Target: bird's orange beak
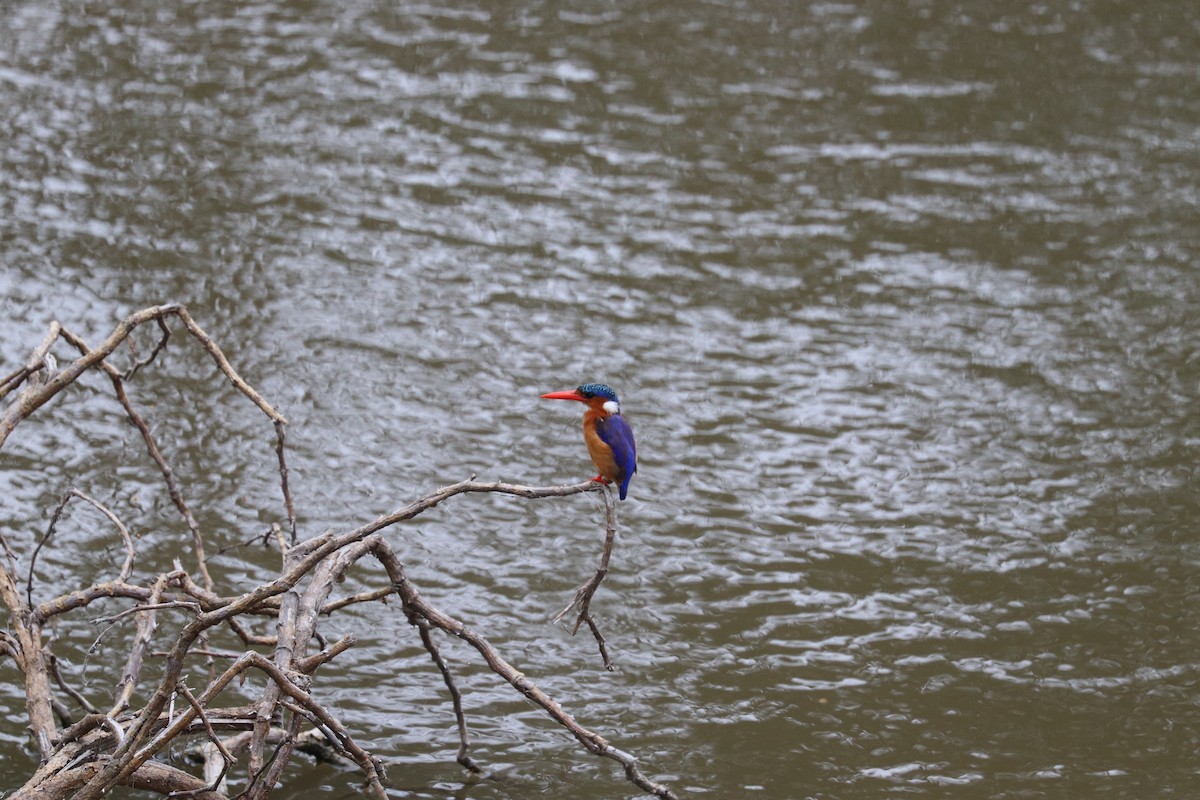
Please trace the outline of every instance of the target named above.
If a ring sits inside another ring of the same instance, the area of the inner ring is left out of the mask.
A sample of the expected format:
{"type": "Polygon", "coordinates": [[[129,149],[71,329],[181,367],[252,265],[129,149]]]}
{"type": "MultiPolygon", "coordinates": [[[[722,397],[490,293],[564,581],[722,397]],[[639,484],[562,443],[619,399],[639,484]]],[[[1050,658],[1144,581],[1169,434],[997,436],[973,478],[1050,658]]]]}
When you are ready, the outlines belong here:
{"type": "Polygon", "coordinates": [[[584,402],[585,398],[576,390],[570,390],[568,391],[558,391],[540,395],[540,399],[551,399],[572,400],[584,402]]]}

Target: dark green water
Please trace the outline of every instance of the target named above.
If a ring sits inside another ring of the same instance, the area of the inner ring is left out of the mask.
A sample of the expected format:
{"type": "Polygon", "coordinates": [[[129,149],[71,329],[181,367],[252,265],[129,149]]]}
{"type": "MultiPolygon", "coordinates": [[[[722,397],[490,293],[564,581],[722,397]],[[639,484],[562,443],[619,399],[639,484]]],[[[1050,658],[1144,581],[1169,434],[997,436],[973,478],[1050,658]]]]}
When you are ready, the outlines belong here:
{"type": "MultiPolygon", "coordinates": [[[[1200,793],[1200,562],[1200,266],[1200,9],[1187,2],[725,3],[465,4],[0,2],[0,374],[17,367],[54,318],[95,343],[129,310],[180,300],[291,422],[292,478],[303,532],[349,528],[470,473],[540,485],[590,476],[573,410],[536,398],[593,379],[614,384],[638,435],[640,458],[609,579],[595,604],[620,671],[604,673],[591,643],[547,622],[594,565],[602,522],[595,502],[461,498],[390,535],[427,597],[491,637],[528,675],[684,795],[719,798],[1186,798],[1200,793]]],[[[394,606],[358,609],[324,631],[361,637],[315,690],[389,767],[394,798],[634,797],[616,769],[589,756],[452,642],[445,648],[461,672],[477,757],[500,777],[467,786],[441,681],[394,606]]],[[[108,501],[140,535],[140,576],[166,569],[188,536],[104,381],[93,378],[19,428],[0,454],[0,526],[19,552],[28,553],[59,496],[72,485],[108,501]]],[[[182,337],[133,386],[215,550],[254,537],[280,515],[270,428],[182,337]]],[[[100,521],[79,510],[39,562],[43,596],[106,572],[120,554],[100,521]]],[[[121,666],[121,631],[85,659],[107,606],[58,629],[68,675],[101,703],[121,666]]],[[[0,794],[31,772],[15,670],[0,663],[0,794]]],[[[357,775],[298,763],[281,797],[351,797],[357,775]]],[[[210,568],[225,589],[268,577],[276,561],[254,547],[213,557],[210,568]]]]}

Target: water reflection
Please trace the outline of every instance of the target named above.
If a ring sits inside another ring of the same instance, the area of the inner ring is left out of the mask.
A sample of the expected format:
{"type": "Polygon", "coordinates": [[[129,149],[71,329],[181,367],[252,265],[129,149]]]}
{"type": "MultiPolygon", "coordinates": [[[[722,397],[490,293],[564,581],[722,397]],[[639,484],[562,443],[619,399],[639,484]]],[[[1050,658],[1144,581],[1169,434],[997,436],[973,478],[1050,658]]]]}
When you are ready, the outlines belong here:
{"type": "MultiPolygon", "coordinates": [[[[644,452],[603,614],[622,673],[597,679],[589,647],[544,624],[595,557],[596,509],[587,501],[545,506],[469,500],[397,535],[413,571],[440,603],[508,644],[529,673],[686,790],[782,797],[966,793],[1152,794],[1188,785],[1194,634],[1197,415],[1195,157],[1197,14],[1187,3],[1028,6],[860,3],[611,5],[601,9],[254,2],[102,6],[11,4],[0,38],[0,240],[4,363],[21,360],[54,316],[93,341],[128,309],[181,299],[293,423],[295,489],[306,531],[345,526],[468,473],[537,482],[573,479],[588,469],[575,428],[537,406],[539,391],[599,378],[619,389],[644,452]]],[[[225,546],[253,534],[276,514],[269,433],[182,340],[136,388],[214,538],[225,546]]],[[[99,383],[19,429],[0,467],[6,530],[26,532],[69,484],[106,496],[142,531],[147,571],[169,560],[181,528],[99,383]]],[[[361,617],[360,679],[329,677],[343,715],[397,763],[398,797],[436,797],[459,781],[444,701],[402,623],[383,611],[361,617]]],[[[466,791],[475,796],[611,796],[611,777],[533,715],[500,716],[519,707],[456,652],[467,673],[479,755],[508,777],[466,791]]],[[[226,559],[219,570],[230,583],[270,569],[226,559]]],[[[21,732],[0,732],[16,761],[21,732]]]]}

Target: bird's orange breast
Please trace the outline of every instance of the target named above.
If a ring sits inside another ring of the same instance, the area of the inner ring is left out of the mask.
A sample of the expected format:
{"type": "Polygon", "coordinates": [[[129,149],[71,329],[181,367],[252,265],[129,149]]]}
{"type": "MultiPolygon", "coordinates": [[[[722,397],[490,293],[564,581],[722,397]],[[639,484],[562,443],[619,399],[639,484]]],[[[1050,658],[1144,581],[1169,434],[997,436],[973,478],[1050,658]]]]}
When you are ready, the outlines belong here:
{"type": "Polygon", "coordinates": [[[585,413],[583,424],[583,432],[586,446],[593,463],[604,478],[615,483],[620,483],[624,477],[623,472],[615,460],[612,448],[601,439],[596,430],[596,421],[605,416],[604,412],[592,409],[585,413]]]}

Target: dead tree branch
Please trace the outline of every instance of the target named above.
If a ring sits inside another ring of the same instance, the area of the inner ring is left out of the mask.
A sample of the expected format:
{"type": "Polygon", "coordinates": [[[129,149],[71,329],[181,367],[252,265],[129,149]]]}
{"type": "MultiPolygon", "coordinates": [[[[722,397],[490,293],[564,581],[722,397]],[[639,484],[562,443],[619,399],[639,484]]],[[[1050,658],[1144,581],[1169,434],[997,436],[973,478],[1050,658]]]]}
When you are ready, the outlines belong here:
{"type": "Polygon", "coordinates": [[[598,569],[555,620],[577,610],[573,633],[585,622],[596,638],[605,667],[613,669],[590,604],[609,567],[616,531],[616,507],[606,486],[590,481],[564,486],[538,487],[469,478],[438,489],[352,529],[299,539],[285,451],[287,420],[237,373],[223,352],[180,304],[165,304],[130,314],[95,348],[56,322],[22,365],[0,380],[0,399],[11,398],[0,412],[0,449],[18,425],[92,369],[107,375],[123,412],[138,431],[190,536],[197,580],[180,563],[148,580],[133,580],[137,552],[128,528],[113,511],[80,489],[71,489],[58,504],[41,539],[12,548],[15,532],[0,530],[0,602],[8,613],[8,630],[0,631],[0,656],[11,660],[23,677],[29,730],[41,761],[9,800],[96,800],[121,785],[177,797],[224,800],[236,768],[243,800],[267,800],[297,750],[349,761],[362,773],[371,796],[386,798],[382,761],[311,691],[321,667],[336,659],[353,658],[354,636],[327,643],[320,624],[344,608],[396,598],[447,687],[458,731],[458,762],[475,773],[481,769],[471,756],[464,700],[436,639],[444,634],[466,641],[495,674],[569,732],[589,752],[619,763],[629,781],[654,797],[675,798],[671,789],[643,775],[634,757],[576,719],[503,656],[486,637],[429,604],[411,582],[385,533],[459,495],[496,492],[526,499],[552,498],[601,491],[605,506],[605,539],[598,569]],[[235,595],[218,595],[207,561],[204,537],[181,486],[144,417],[130,400],[126,384],[156,361],[166,348],[175,319],[211,358],[220,373],[271,422],[287,533],[279,522],[271,526],[283,558],[278,576],[235,595]],[[91,505],[117,530],[126,554],[112,578],[39,601],[36,561],[63,522],[64,509],[73,498],[91,505]],[[120,678],[108,697],[97,687],[71,688],[52,649],[57,638],[44,636],[42,628],[107,598],[131,604],[101,620],[110,626],[134,625],[120,678]],[[383,567],[388,585],[330,601],[333,587],[365,562],[383,567]],[[152,349],[122,371],[112,361],[138,328],[152,322],[159,328],[152,349]],[[202,778],[162,761],[169,745],[194,737],[202,778]],[[205,642],[215,628],[226,626],[247,646],[244,652],[211,649],[205,642]],[[265,679],[252,702],[246,704],[242,679],[251,672],[265,679]],[[59,367],[52,350],[60,338],[79,354],[59,367]],[[146,657],[162,658],[153,678],[146,678],[146,657]],[[254,619],[274,622],[274,633],[256,632],[254,619]],[[30,551],[21,586],[19,550],[30,551]],[[84,712],[74,721],[64,697],[84,712]],[[206,676],[197,692],[187,687],[201,673],[206,676]],[[212,666],[215,658],[226,659],[223,671],[212,666]],[[249,649],[252,645],[270,648],[268,655],[249,649]],[[174,625],[159,626],[160,612],[174,625]]]}
{"type": "Polygon", "coordinates": [[[605,668],[612,672],[615,668],[607,652],[606,641],[590,612],[590,603],[596,591],[607,574],[616,532],[616,510],[610,487],[604,486],[603,498],[605,502],[606,516],[606,526],[605,541],[599,566],[593,576],[578,589],[571,602],[555,616],[554,621],[559,622],[573,609],[578,609],[578,614],[571,633],[577,632],[581,624],[586,622],[596,640],[605,668]]]}

